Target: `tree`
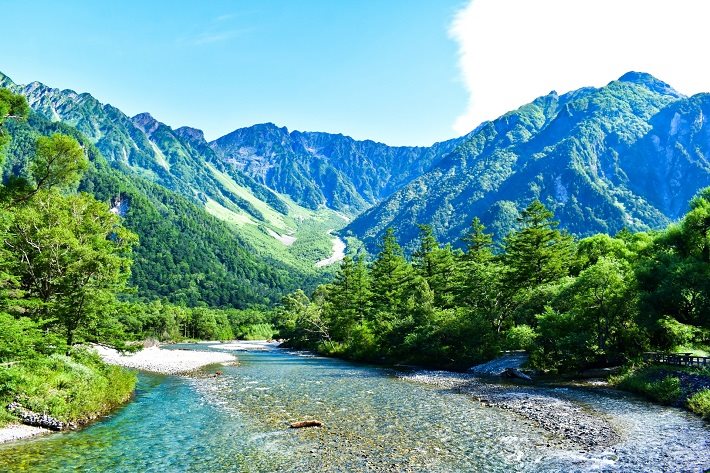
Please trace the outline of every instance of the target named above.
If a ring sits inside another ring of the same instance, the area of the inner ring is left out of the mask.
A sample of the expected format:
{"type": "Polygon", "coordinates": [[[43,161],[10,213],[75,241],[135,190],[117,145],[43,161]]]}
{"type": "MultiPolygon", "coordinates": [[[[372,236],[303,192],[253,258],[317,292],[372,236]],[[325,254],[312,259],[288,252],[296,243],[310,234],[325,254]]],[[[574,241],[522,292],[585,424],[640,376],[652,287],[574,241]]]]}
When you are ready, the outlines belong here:
{"type": "Polygon", "coordinates": [[[2,126],[5,120],[9,118],[22,120],[26,119],[29,114],[29,107],[24,96],[14,94],[10,91],[8,89],[0,88],[0,149],[9,141],[9,139],[2,126]]]}
{"type": "Polygon", "coordinates": [[[397,312],[406,301],[406,295],[413,276],[411,267],[405,259],[402,249],[396,241],[393,229],[388,228],[380,246],[381,250],[371,268],[372,288],[372,303],[374,311],[383,312],[397,312]]]}
{"type": "Polygon", "coordinates": [[[668,334],[663,325],[659,325],[659,321],[668,316],[683,324],[687,324],[699,327],[710,328],[710,187],[700,191],[690,204],[690,210],[679,224],[673,224],[655,237],[651,246],[642,252],[640,260],[636,267],[636,273],[641,291],[642,313],[645,325],[656,335],[656,343],[667,345],[668,334]]]}
{"type": "Polygon", "coordinates": [[[479,218],[475,217],[467,234],[461,240],[465,243],[466,247],[463,259],[467,261],[482,262],[490,260],[493,256],[493,238],[492,234],[486,232],[485,226],[481,222],[479,218]]]}
{"type": "Polygon", "coordinates": [[[40,191],[56,188],[61,189],[71,188],[77,184],[83,173],[87,170],[89,162],[84,150],[75,138],[65,135],[56,133],[49,137],[44,136],[37,138],[35,154],[30,164],[29,176],[25,178],[15,176],[10,181],[5,191],[12,205],[17,205],[27,201],[40,191]]]}
{"type": "Polygon", "coordinates": [[[280,305],[277,310],[278,326],[281,336],[287,338],[292,346],[303,348],[317,348],[319,343],[324,343],[332,346],[332,338],[330,334],[330,329],[323,315],[323,301],[325,288],[321,285],[314,294],[312,300],[300,289],[283,297],[280,305]]]}
{"type": "Polygon", "coordinates": [[[507,267],[506,281],[512,287],[518,289],[527,289],[557,280],[568,274],[569,269],[573,262],[574,246],[572,237],[558,230],[559,222],[552,220],[553,214],[540,201],[534,200],[523,212],[518,222],[523,226],[520,230],[511,234],[505,238],[503,260],[507,267]]]}
{"type": "Polygon", "coordinates": [[[84,194],[64,196],[55,191],[42,191],[30,201],[17,209],[5,243],[15,255],[14,269],[26,294],[22,305],[44,324],[58,325],[63,328],[69,346],[73,345],[77,331],[101,322],[101,316],[106,315],[116,300],[117,294],[125,288],[130,271],[130,254],[137,237],[120,225],[119,217],[109,212],[108,206],[84,194]]]}
{"type": "Polygon", "coordinates": [[[451,305],[452,299],[452,279],[455,260],[453,252],[449,244],[442,248],[434,235],[431,225],[419,225],[420,235],[420,247],[412,254],[413,260],[413,266],[417,273],[425,279],[434,296],[434,304],[439,307],[447,307],[451,305]]]}
{"type": "Polygon", "coordinates": [[[365,321],[369,311],[371,294],[369,276],[364,262],[361,257],[355,261],[347,255],[343,260],[333,282],[330,286],[326,296],[326,316],[329,322],[333,338],[340,341],[345,341],[351,337],[355,326],[365,321]]]}

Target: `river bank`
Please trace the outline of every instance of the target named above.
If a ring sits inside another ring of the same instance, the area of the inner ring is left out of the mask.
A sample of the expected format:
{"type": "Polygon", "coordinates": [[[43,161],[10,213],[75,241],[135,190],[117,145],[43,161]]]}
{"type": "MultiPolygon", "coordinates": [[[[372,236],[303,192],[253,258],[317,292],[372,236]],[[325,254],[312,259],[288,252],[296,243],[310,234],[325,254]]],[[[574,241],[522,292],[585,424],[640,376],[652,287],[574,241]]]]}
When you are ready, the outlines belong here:
{"type": "Polygon", "coordinates": [[[188,373],[212,364],[227,363],[238,361],[232,354],[218,352],[172,349],[166,349],[158,347],[152,347],[130,354],[123,354],[112,348],[97,345],[93,348],[106,363],[149,372],[172,375],[188,373]]]}
{"type": "MultiPolygon", "coordinates": [[[[147,348],[132,354],[123,354],[114,349],[105,346],[95,345],[92,348],[106,364],[161,374],[176,375],[189,373],[209,365],[221,363],[231,363],[236,361],[236,357],[228,353],[186,350],[177,350],[154,347],[147,348]]],[[[0,428],[0,443],[4,443],[50,433],[54,431],[45,428],[22,424],[14,423],[0,428]]],[[[260,344],[249,344],[247,348],[258,349],[267,349],[260,344]]],[[[225,349],[234,349],[235,345],[225,345],[225,349]]],[[[112,400],[111,405],[120,405],[123,403],[112,400]]],[[[243,345],[236,345],[240,348],[245,348],[243,345]]],[[[88,418],[95,417],[91,414],[88,418]]]]}
{"type": "Polygon", "coordinates": [[[11,424],[0,428],[0,444],[13,441],[32,437],[49,433],[51,432],[50,430],[38,427],[21,424],[11,424]]]}
{"type": "MultiPolygon", "coordinates": [[[[596,413],[620,433],[620,441],[608,447],[583,448],[579,443],[559,437],[509,409],[487,407],[465,392],[403,379],[400,370],[315,356],[298,356],[283,350],[251,350],[237,353],[240,364],[220,367],[220,376],[168,376],[139,372],[139,385],[132,402],[105,419],[81,430],[29,441],[13,442],[0,446],[0,471],[16,471],[18,464],[33,472],[90,471],[137,473],[147,471],[240,471],[267,472],[406,471],[432,473],[458,471],[515,472],[634,472],[653,473],[705,471],[710,465],[710,445],[708,424],[678,409],[656,406],[637,397],[609,389],[587,389],[534,386],[535,394],[568,401],[586,413],[596,413]],[[324,426],[310,429],[290,429],[288,423],[316,418],[324,426]]],[[[170,348],[211,351],[228,344],[182,344],[170,348]]],[[[502,390],[517,392],[515,386],[502,383],[502,390]]]]}

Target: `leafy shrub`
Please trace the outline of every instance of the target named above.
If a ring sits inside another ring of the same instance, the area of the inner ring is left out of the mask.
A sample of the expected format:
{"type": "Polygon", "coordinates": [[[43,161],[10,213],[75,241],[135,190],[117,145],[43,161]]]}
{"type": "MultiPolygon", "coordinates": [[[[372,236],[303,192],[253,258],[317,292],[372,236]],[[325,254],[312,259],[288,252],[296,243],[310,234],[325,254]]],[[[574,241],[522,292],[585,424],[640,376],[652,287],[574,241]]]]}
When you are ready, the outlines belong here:
{"type": "Polygon", "coordinates": [[[72,351],[71,356],[56,354],[49,356],[37,356],[7,367],[0,368],[0,400],[4,404],[17,399],[24,407],[36,412],[45,413],[66,422],[86,422],[110,410],[128,400],[135,386],[136,380],[135,373],[116,366],[107,365],[101,361],[97,354],[81,349],[72,351]]]}
{"type": "Polygon", "coordinates": [[[671,375],[664,376],[664,369],[656,367],[651,367],[638,370],[631,370],[618,376],[610,378],[610,383],[617,386],[622,389],[641,394],[662,404],[671,404],[679,400],[681,393],[681,384],[679,378],[671,375]]]}
{"type": "Polygon", "coordinates": [[[705,419],[710,420],[710,389],[703,389],[692,396],[688,399],[687,403],[690,410],[698,414],[705,419]]]}
{"type": "Polygon", "coordinates": [[[268,323],[263,323],[259,324],[251,324],[246,326],[240,327],[238,332],[235,334],[237,338],[247,340],[267,340],[272,338],[274,334],[274,330],[272,325],[268,323]]]}
{"type": "Polygon", "coordinates": [[[538,335],[533,328],[525,324],[515,326],[508,330],[506,337],[506,345],[508,349],[517,350],[517,349],[528,350],[532,349],[535,345],[535,341],[538,335]]]}

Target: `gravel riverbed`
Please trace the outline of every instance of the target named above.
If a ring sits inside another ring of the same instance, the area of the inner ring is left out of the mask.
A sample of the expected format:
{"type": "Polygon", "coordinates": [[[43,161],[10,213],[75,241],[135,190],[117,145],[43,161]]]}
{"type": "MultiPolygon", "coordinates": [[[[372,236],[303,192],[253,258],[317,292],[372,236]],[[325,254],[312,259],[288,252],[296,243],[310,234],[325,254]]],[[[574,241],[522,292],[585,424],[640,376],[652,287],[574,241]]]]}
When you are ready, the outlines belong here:
{"type": "Polygon", "coordinates": [[[106,363],[113,364],[135,369],[164,374],[182,374],[197,370],[202,367],[213,364],[234,362],[238,359],[233,354],[210,351],[181,350],[173,349],[169,350],[156,347],[147,348],[132,354],[122,354],[114,349],[98,345],[93,347],[106,363]]]}
{"type": "Polygon", "coordinates": [[[575,403],[545,394],[538,394],[534,388],[525,386],[490,384],[474,375],[433,371],[421,371],[410,374],[400,374],[401,378],[412,381],[464,393],[473,397],[487,406],[509,410],[534,423],[559,437],[584,448],[591,449],[613,445],[619,441],[620,437],[611,424],[601,416],[587,411],[575,403]]]}

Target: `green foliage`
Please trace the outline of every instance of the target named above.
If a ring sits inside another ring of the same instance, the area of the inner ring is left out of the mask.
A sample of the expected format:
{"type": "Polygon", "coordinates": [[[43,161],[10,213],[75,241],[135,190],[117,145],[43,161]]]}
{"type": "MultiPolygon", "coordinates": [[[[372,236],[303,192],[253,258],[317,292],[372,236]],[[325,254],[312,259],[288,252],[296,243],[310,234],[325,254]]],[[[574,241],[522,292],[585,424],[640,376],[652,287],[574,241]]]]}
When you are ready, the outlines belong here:
{"type": "Polygon", "coordinates": [[[10,90],[4,88],[0,88],[0,157],[3,156],[2,151],[4,146],[10,140],[8,135],[2,126],[6,119],[11,118],[23,120],[29,115],[29,107],[24,96],[12,93],[10,90]]]}
{"type": "Polygon", "coordinates": [[[569,236],[557,230],[558,222],[552,220],[553,214],[540,202],[535,200],[523,211],[519,221],[522,229],[506,237],[504,245],[504,261],[508,269],[507,282],[513,288],[524,289],[555,281],[568,274],[574,253],[573,239],[569,236]]]}
{"type": "Polygon", "coordinates": [[[75,139],[69,136],[56,133],[49,137],[38,137],[35,156],[30,168],[30,173],[37,189],[50,189],[56,187],[69,187],[75,185],[88,167],[88,160],[83,150],[75,139]]]}
{"type": "Polygon", "coordinates": [[[704,389],[696,393],[688,399],[687,403],[690,410],[695,413],[706,419],[710,420],[710,389],[704,389]]]}
{"type": "Polygon", "coordinates": [[[510,328],[506,333],[506,348],[513,350],[531,350],[535,347],[535,343],[538,336],[537,332],[532,327],[522,324],[510,328]]]}
{"type": "Polygon", "coordinates": [[[65,351],[66,346],[63,339],[51,332],[47,333],[41,329],[34,321],[27,317],[16,318],[6,313],[0,313],[0,349],[0,363],[30,359],[42,354],[46,355],[65,351]]]}
{"type": "Polygon", "coordinates": [[[632,369],[621,375],[610,378],[610,383],[622,389],[641,394],[663,404],[672,404],[678,401],[682,393],[680,380],[677,376],[667,375],[665,368],[651,367],[636,370],[632,369]]]}
{"type": "Polygon", "coordinates": [[[84,423],[108,412],[112,409],[128,400],[134,388],[136,381],[135,373],[103,363],[96,354],[81,350],[73,350],[70,356],[55,354],[49,356],[28,358],[8,367],[0,367],[0,402],[5,405],[14,400],[20,402],[22,406],[35,412],[46,413],[65,422],[84,423]]]}
{"type": "MultiPolygon", "coordinates": [[[[697,258],[705,253],[705,240],[696,237],[691,245],[677,235],[678,228],[697,228],[704,201],[696,200],[688,218],[695,219],[655,234],[621,232],[615,237],[595,235],[579,241],[557,229],[552,213],[539,201],[533,201],[519,218],[519,230],[509,234],[500,254],[492,252],[492,238],[477,219],[464,239],[466,251],[460,253],[439,245],[431,226],[421,225],[419,245],[408,263],[391,229],[384,234],[377,259],[368,266],[345,258],[332,284],[321,286],[311,300],[302,291],[286,298],[279,311],[282,322],[281,334],[295,346],[318,349],[325,353],[357,359],[391,362],[412,362],[440,367],[463,367],[496,355],[499,349],[525,349],[531,353],[531,364],[538,369],[556,372],[573,372],[592,367],[617,365],[638,359],[643,351],[670,345],[707,346],[708,331],[702,327],[703,317],[650,316],[644,309],[649,300],[662,297],[663,286],[649,287],[641,277],[652,278],[648,268],[658,268],[658,264],[684,248],[697,258]]],[[[649,388],[665,399],[673,390],[673,381],[653,380],[649,388]]],[[[678,273],[675,290],[680,294],[700,281],[693,278],[682,279],[678,273]]],[[[697,291],[688,302],[701,302],[697,291]]]]}
{"type": "Polygon", "coordinates": [[[71,347],[78,330],[86,329],[91,323],[99,320],[115,301],[117,294],[123,290],[129,275],[131,247],[135,241],[135,236],[119,225],[118,217],[109,212],[107,206],[86,195],[65,196],[51,191],[41,191],[29,202],[20,206],[14,213],[14,219],[4,243],[14,250],[13,269],[22,282],[23,296],[18,302],[36,319],[43,319],[45,324],[61,326],[67,338],[67,344],[71,347]]]}

